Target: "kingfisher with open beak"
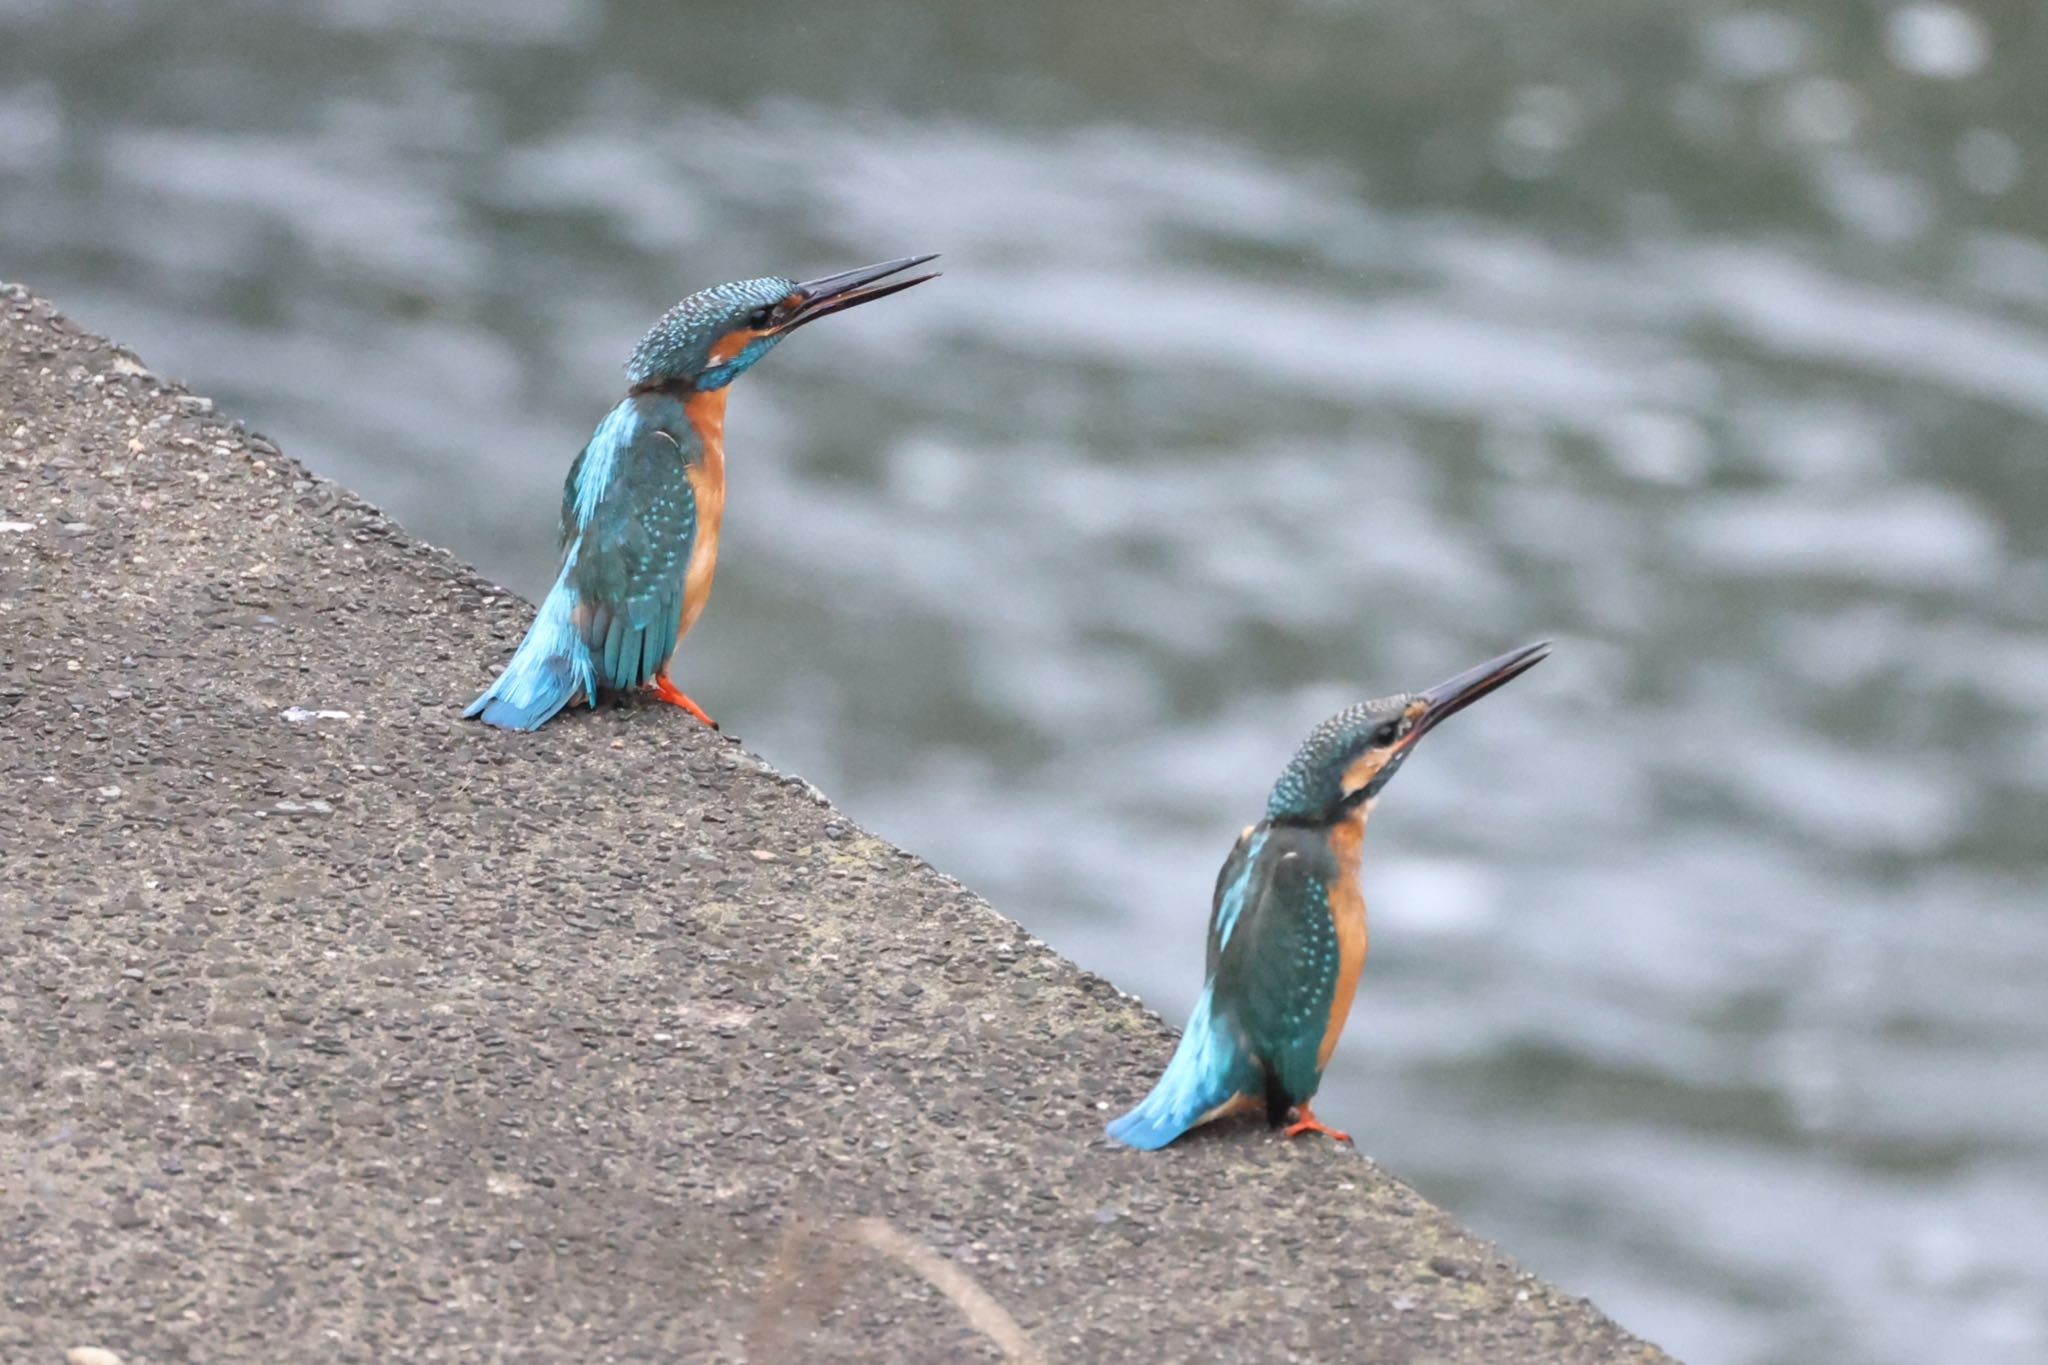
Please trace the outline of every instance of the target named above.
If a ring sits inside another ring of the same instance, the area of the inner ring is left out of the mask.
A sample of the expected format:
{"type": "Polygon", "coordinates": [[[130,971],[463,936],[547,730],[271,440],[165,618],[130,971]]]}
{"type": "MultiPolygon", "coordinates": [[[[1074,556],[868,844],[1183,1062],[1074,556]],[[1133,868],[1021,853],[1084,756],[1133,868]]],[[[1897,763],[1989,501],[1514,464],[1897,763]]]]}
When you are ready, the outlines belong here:
{"type": "Polygon", "coordinates": [[[646,685],[708,726],[716,725],[668,676],[677,648],[705,607],[714,577],[725,492],[723,426],[729,385],[789,334],[810,322],[893,294],[936,276],[889,279],[935,258],[923,254],[803,282],[775,276],[723,284],[696,293],[673,306],[637,345],[627,367],[629,391],[598,426],[569,471],[561,509],[560,574],[501,676],[464,713],[494,726],[531,732],[579,697],[594,707],[600,690],[622,691],[646,685]]]}
{"type": "Polygon", "coordinates": [[[1263,819],[1243,832],[1221,870],[1215,890],[1208,934],[1207,979],[1180,1042],[1162,1076],[1140,1104],[1106,1126],[1112,1139],[1146,1150],[1161,1148],[1194,1127],[1232,1113],[1260,1110],[1289,1137],[1311,1131],[1349,1142],[1349,1135],[1321,1124],[1309,1108],[1350,1010],[1367,948],[1365,905],[1359,889],[1360,848],[1368,815],[1382,790],[1422,737],[1449,716],[1514,679],[1548,656],[1548,643],[1538,643],[1495,658],[1422,693],[1392,696],[1354,705],[1323,722],[1307,737],[1274,786],[1263,819]]]}

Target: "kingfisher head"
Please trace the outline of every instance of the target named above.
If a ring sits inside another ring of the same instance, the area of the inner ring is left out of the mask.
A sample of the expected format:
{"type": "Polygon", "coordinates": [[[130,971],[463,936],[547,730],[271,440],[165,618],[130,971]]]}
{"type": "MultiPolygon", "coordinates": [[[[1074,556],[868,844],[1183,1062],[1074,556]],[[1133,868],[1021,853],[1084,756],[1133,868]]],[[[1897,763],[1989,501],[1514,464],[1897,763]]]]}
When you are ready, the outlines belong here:
{"type": "Polygon", "coordinates": [[[927,274],[883,284],[877,282],[935,258],[930,254],[885,262],[805,282],[782,277],[767,277],[726,283],[702,290],[675,304],[636,346],[626,369],[634,390],[676,387],[705,392],[726,386],[757,362],[785,336],[811,321],[900,291],[936,276],[927,274]]]}
{"type": "Polygon", "coordinates": [[[1420,693],[1401,694],[1355,704],[1318,725],[1296,752],[1273,789],[1266,812],[1269,820],[1302,824],[1335,824],[1363,810],[1380,792],[1423,735],[1450,716],[1535,666],[1549,655],[1548,641],[1506,653],[1420,693]]]}

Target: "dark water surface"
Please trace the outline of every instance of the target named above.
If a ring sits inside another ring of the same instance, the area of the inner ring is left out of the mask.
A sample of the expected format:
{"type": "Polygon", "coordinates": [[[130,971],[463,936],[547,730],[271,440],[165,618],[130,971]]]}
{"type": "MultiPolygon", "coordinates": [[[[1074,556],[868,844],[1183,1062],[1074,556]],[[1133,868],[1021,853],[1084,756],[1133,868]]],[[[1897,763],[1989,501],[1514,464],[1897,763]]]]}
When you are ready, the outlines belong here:
{"type": "MultiPolygon", "coordinates": [[[[733,731],[1177,1019],[1196,992],[1213,871],[1302,733],[1349,699],[1426,684],[1516,642],[1555,636],[1554,661],[1443,729],[1390,790],[1367,846],[1375,951],[1322,1112],[1478,1228],[1691,1361],[1995,1365],[2048,1360],[2048,14],[2036,1],[1786,6],[1324,0],[1008,5],[214,3],[0,0],[0,274],[29,282],[505,582],[533,595],[549,580],[559,483],[641,331],[675,296],[714,280],[943,250],[944,281],[804,333],[734,396],[723,572],[681,678],[733,731]]],[[[1142,1078],[1074,1076],[1115,1107],[1142,1078]]]]}

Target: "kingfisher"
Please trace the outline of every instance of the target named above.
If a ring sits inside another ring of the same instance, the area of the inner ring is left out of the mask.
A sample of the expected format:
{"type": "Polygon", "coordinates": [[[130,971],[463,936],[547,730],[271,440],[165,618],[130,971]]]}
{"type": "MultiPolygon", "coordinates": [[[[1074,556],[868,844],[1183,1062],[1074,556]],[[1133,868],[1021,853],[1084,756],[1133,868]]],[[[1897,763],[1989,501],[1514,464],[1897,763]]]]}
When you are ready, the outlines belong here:
{"type": "Polygon", "coordinates": [[[720,284],[680,300],[641,339],[627,363],[628,393],[604,418],[569,469],[560,514],[561,568],[524,638],[498,679],[463,713],[498,727],[532,732],[580,697],[594,707],[599,693],[651,685],[655,695],[715,729],[715,722],[669,678],[677,647],[703,611],[713,583],[725,495],[723,427],[729,385],[792,332],[820,318],[891,295],[936,276],[890,279],[936,256],[920,254],[802,282],[777,276],[720,284]]]}
{"type": "Polygon", "coordinates": [[[1380,793],[1422,737],[1449,716],[1512,680],[1549,655],[1544,641],[1502,655],[1422,692],[1364,701],[1332,716],[1310,732],[1273,787],[1263,819],[1243,831],[1218,874],[1208,931],[1206,981],[1170,1063],[1144,1101],[1106,1126],[1109,1136],[1134,1148],[1157,1150],[1200,1124],[1234,1113],[1260,1110],[1289,1137],[1316,1132],[1348,1143],[1350,1135],[1322,1124],[1309,1107],[1349,1013],[1367,948],[1366,914],[1358,878],[1363,829],[1380,793]]]}

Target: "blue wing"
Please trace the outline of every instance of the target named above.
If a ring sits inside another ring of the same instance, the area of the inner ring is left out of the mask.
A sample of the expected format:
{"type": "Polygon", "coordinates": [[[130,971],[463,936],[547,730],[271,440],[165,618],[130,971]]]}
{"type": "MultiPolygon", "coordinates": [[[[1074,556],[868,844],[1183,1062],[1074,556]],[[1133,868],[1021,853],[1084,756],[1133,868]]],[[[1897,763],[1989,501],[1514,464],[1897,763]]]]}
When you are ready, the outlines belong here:
{"type": "Polygon", "coordinates": [[[1266,1087],[1260,1055],[1250,1047],[1240,1024],[1225,1011],[1217,994],[1217,966],[1244,915],[1265,894],[1267,861],[1259,856],[1269,836],[1264,823],[1243,832],[1219,873],[1212,902],[1208,944],[1208,978],[1167,1067],[1143,1101],[1105,1127],[1112,1139],[1147,1151],[1167,1145],[1189,1129],[1238,1107],[1262,1103],[1266,1087]]]}
{"type": "Polygon", "coordinates": [[[1268,837],[1268,824],[1262,822],[1244,830],[1220,870],[1212,897],[1212,912],[1209,925],[1206,974],[1213,979],[1222,952],[1242,915],[1247,896],[1253,891],[1254,879],[1250,874],[1268,837]]]}
{"type": "MultiPolygon", "coordinates": [[[[1319,1052],[1341,968],[1341,953],[1327,894],[1335,869],[1324,838],[1312,831],[1279,826],[1266,831],[1258,849],[1246,857],[1235,889],[1239,908],[1220,943],[1212,929],[1213,969],[1210,982],[1216,1012],[1234,1024],[1248,1052],[1263,1064],[1271,1094],[1276,1089],[1290,1103],[1301,1103],[1314,1094],[1322,1077],[1319,1052]]],[[[1221,922],[1228,902],[1219,896],[1217,918],[1221,922]]]]}
{"type": "Polygon", "coordinates": [[[679,403],[656,396],[640,396],[623,401],[598,428],[572,468],[563,494],[564,579],[575,594],[574,625],[590,654],[600,684],[613,690],[636,687],[655,677],[675,647],[683,606],[684,582],[697,531],[697,504],[687,467],[698,455],[696,436],[679,403]]]}
{"type": "Polygon", "coordinates": [[[1209,929],[1207,981],[1168,1067],[1141,1103],[1106,1126],[1111,1138],[1148,1150],[1166,1145],[1192,1127],[1239,1108],[1264,1106],[1270,1117],[1313,1096],[1321,1078],[1320,1050],[1343,963],[1328,897],[1336,866],[1323,835],[1300,827],[1263,823],[1244,831],[1218,875],[1209,929]]]}

